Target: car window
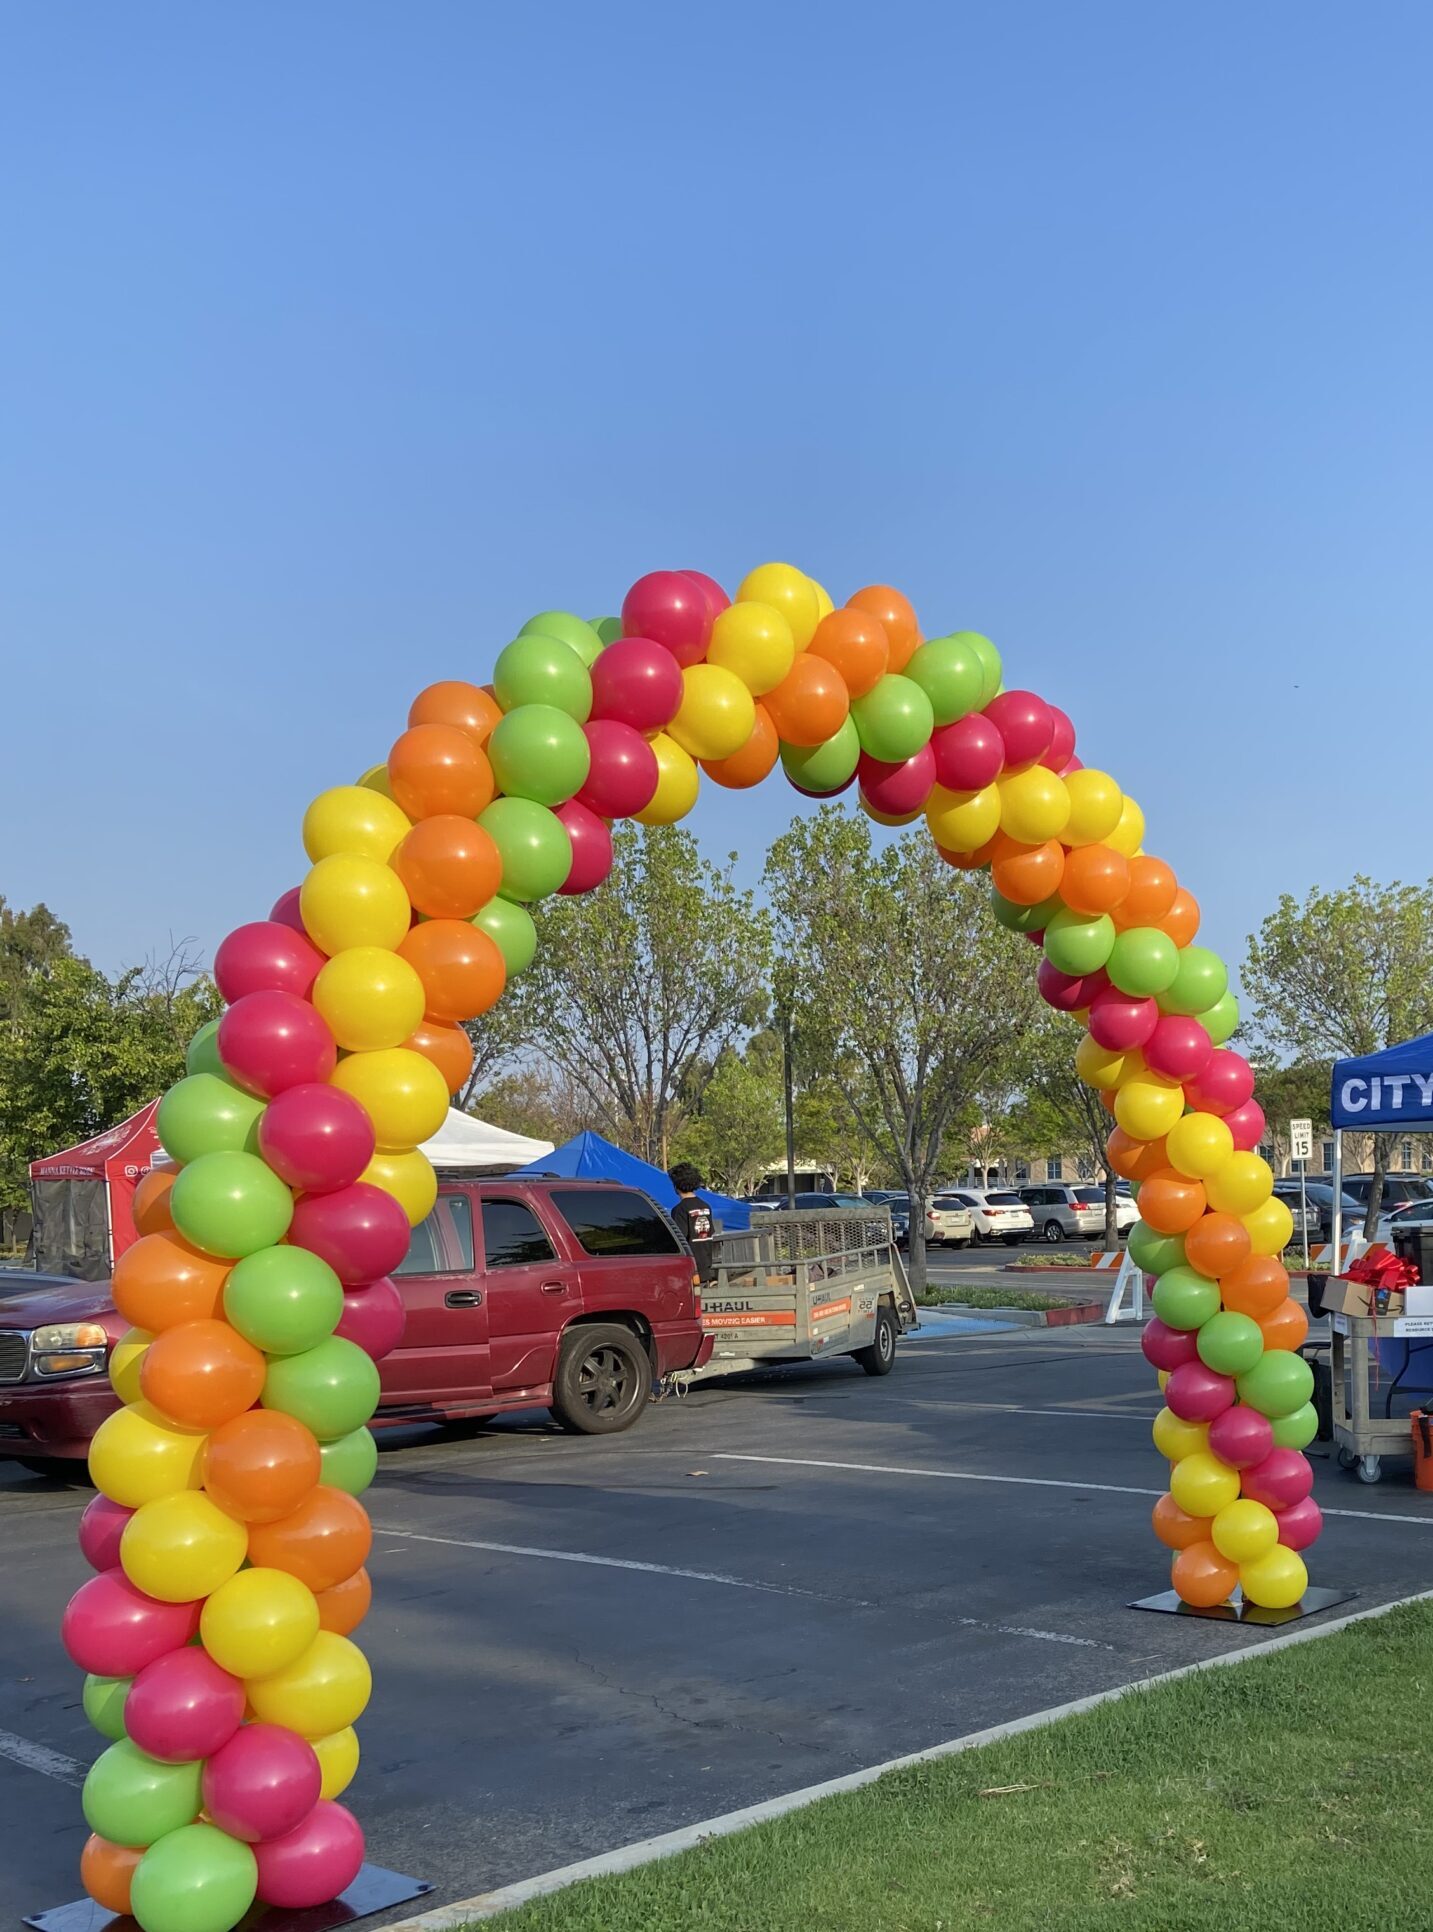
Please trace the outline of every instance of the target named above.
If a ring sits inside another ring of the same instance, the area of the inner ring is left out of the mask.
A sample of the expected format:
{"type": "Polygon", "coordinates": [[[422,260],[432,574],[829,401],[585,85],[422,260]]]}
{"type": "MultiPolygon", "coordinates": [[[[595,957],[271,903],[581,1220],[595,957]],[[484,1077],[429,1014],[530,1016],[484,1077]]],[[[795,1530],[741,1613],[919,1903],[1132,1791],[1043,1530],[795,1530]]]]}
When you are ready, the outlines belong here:
{"type": "Polygon", "coordinates": [[[935,1197],[931,1205],[936,1208],[946,1212],[956,1212],[964,1210],[965,1204],[959,1195],[951,1194],[943,1194],[935,1197]]]}
{"type": "Polygon", "coordinates": [[[485,1266],[489,1270],[541,1262],[554,1258],[554,1251],[542,1226],[531,1208],[521,1201],[508,1199],[484,1199],[481,1207],[485,1266]]]}
{"type": "Polygon", "coordinates": [[[962,1192],[952,1195],[952,1199],[967,1207],[976,1207],[979,1203],[974,1195],[962,1192]]]}
{"type": "Polygon", "coordinates": [[[551,1197],[554,1207],[587,1254],[594,1256],[629,1255],[670,1255],[682,1252],[675,1233],[651,1202],[633,1190],[610,1188],[556,1189],[551,1197]]]}
{"type": "Polygon", "coordinates": [[[1091,1186],[1074,1189],[1076,1199],[1083,1204],[1092,1205],[1102,1205],[1104,1201],[1104,1188],[1091,1186]]]}
{"type": "Polygon", "coordinates": [[[986,1201],[989,1205],[1012,1206],[1019,1206],[1023,1205],[1019,1197],[1013,1192],[992,1192],[986,1194],[986,1201]]]}
{"type": "Polygon", "coordinates": [[[465,1193],[441,1194],[432,1211],[412,1232],[408,1252],[393,1274],[398,1277],[447,1273],[471,1273],[474,1266],[474,1248],[471,1201],[465,1193]]]}

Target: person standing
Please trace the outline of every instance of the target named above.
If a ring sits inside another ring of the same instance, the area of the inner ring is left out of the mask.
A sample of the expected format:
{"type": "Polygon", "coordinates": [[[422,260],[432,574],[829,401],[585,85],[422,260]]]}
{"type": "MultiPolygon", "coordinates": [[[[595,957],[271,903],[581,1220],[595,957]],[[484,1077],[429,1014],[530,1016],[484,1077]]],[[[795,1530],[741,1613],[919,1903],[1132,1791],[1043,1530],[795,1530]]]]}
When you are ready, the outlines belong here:
{"type": "Polygon", "coordinates": [[[696,1192],[703,1185],[699,1170],[689,1162],[682,1162],[669,1169],[668,1178],[680,1196],[671,1213],[674,1222],[692,1250],[700,1279],[704,1284],[712,1278],[714,1249],[713,1244],[714,1226],[711,1208],[696,1192]]]}

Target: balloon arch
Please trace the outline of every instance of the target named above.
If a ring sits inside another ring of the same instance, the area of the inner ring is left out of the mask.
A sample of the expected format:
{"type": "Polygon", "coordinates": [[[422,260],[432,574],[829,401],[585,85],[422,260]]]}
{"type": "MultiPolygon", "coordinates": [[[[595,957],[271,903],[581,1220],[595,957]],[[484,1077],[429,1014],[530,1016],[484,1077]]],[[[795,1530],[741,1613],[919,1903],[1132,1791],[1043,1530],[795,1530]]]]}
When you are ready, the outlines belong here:
{"type": "Polygon", "coordinates": [[[884,825],[924,820],[953,868],[990,871],[996,918],[1040,948],[1039,991],[1087,1026],[1075,1062],[1111,1114],[1108,1160],[1139,1194],[1131,1253],[1158,1280],[1143,1348],[1166,1392],[1153,1437],[1173,1469],[1153,1519],[1181,1598],[1210,1607],[1239,1587],[1255,1605],[1294,1605],[1308,1581],[1300,1554],[1321,1527],[1303,1449],[1315,1434],[1310,1372],[1296,1351],[1308,1325],[1279,1260],[1292,1226],[1257,1148],[1264,1126],[1247,1060],[1223,1046],[1238,1021],[1223,962],[1195,941],[1200,909],[1165,862],[1144,852],[1144,816],[1111,775],[1081,765],[1065,713],[1026,690],[1005,689],[996,648],[970,631],[923,641],[908,600],[887,586],[862,588],[842,608],[796,567],[767,563],[745,578],[734,601],[699,571],[657,571],[632,586],[618,621],[536,615],[498,657],[491,686],[445,681],[422,690],[384,764],[314,800],[302,823],[310,871],[262,920],[231,932],[214,960],[226,1012],[199,1033],[157,1119],[173,1169],[150,1173],[135,1199],[141,1238],[117,1263],[112,1297],[131,1329],[112,1352],[112,1379],[125,1404],[96,1433],[81,1544],[96,1575],[71,1599],[62,1628],[92,1722],[111,1741],[85,1782],[85,1890],[151,1932],[226,1932],[255,1901],[302,1909],[343,1891],[364,1859],[361,1828],[339,1799],[355,1773],[371,1674],[352,1634],[368,1608],[370,1524],[359,1498],[374,1475],[378,1362],[401,1338],[403,1307],[389,1277],[435,1198],[436,1178],[422,1151],[472,1064],[463,1022],[487,1011],[535,953],[532,902],[597,887],[612,864],[611,820],[671,825],[694,806],[701,774],[733,790],[756,785],[778,765],[801,793],[828,798],[857,783],[861,807],[884,825]]]}

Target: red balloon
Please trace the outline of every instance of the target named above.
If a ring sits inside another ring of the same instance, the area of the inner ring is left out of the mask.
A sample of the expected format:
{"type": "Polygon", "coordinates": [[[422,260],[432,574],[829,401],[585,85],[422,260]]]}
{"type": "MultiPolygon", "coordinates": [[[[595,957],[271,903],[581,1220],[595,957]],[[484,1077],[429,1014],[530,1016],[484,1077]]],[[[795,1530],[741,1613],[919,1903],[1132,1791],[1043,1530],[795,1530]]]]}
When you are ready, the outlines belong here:
{"type": "Polygon", "coordinates": [[[125,1526],[135,1511],[98,1494],[86,1507],[80,1520],[78,1535],[82,1554],[93,1570],[102,1573],[120,1566],[120,1540],[125,1526]]]}
{"type": "Polygon", "coordinates": [[[1208,1063],[1213,1050],[1208,1033],[1197,1020],[1178,1015],[1162,1015],[1142,1049],[1147,1066],[1154,1072],[1166,1078],[1183,1082],[1197,1077],[1208,1063]]]}
{"type": "Polygon", "coordinates": [[[1196,1332],[1172,1329],[1156,1317],[1148,1321],[1141,1338],[1141,1347],[1147,1361],[1157,1370],[1171,1373],[1185,1365],[1199,1361],[1196,1332]]]}
{"type": "Polygon", "coordinates": [[[1302,1550],[1315,1542],[1321,1533],[1323,1525],[1322,1511],[1311,1495],[1277,1513],[1279,1543],[1295,1550],[1302,1550]]]}
{"type": "Polygon", "coordinates": [[[567,829],[572,849],[572,863],[566,880],[559,890],[561,894],[570,896],[592,890],[608,876],[614,863],[611,831],[605,820],[575,798],[555,807],[555,815],[567,829]]]}
{"type": "Polygon", "coordinates": [[[341,1089],[325,1084],[307,1083],[286,1089],[270,1103],[259,1120],[258,1145],[262,1157],[287,1185],[311,1193],[327,1193],[358,1180],[375,1152],[375,1133],[365,1108],[341,1089]]]}
{"type": "Polygon", "coordinates": [[[1049,709],[1054,727],[1050,748],[1038,762],[1061,775],[1072,769],[1079,768],[1080,761],[1074,757],[1075,730],[1072,722],[1066,713],[1058,707],[1051,705],[1049,709]]]}
{"type": "Polygon", "coordinates": [[[1103,968],[1085,976],[1072,976],[1062,973],[1052,966],[1048,959],[1042,958],[1037,969],[1037,987],[1046,1002],[1058,1011],[1073,1012],[1091,1006],[1094,1000],[1110,983],[1103,968]]]}
{"type": "Polygon", "coordinates": [[[1123,1051],[1143,1046],[1155,1030],[1159,1019],[1159,1011],[1155,999],[1131,997],[1110,984],[1091,1000],[1089,1011],[1089,1033],[1098,1045],[1112,1051],[1123,1051]]]}
{"type": "Polygon", "coordinates": [[[690,579],[700,587],[706,595],[709,612],[713,621],[725,609],[729,607],[731,600],[720,584],[708,574],[697,570],[683,569],[678,574],[690,579]]]}
{"type": "Polygon", "coordinates": [[[298,1084],[329,1081],[337,1063],[337,1046],[325,1021],[313,1006],[293,993],[256,990],[229,1007],[220,1020],[217,1036],[218,1056],[232,1079],[249,1092],[269,1099],[298,1084]]]}
{"type": "Polygon", "coordinates": [[[352,1884],[362,1866],[365,1848],[362,1830],[350,1812],[335,1802],[320,1800],[303,1821],[283,1836],[266,1839],[254,1847],[258,1870],[258,1897],[263,1903],[286,1910],[304,1910],[335,1898],[352,1884]]]}
{"type": "Polygon", "coordinates": [[[353,1342],[375,1361],[380,1360],[398,1346],[404,1332],[406,1313],[399,1291],[390,1279],[382,1277],[364,1285],[345,1289],[343,1312],[335,1331],[337,1335],[353,1342]]]}
{"type": "Polygon", "coordinates": [[[1245,1470],[1241,1478],[1241,1495],[1263,1503],[1276,1512],[1286,1510],[1303,1501],[1311,1492],[1314,1479],[1311,1463],[1299,1451],[1276,1447],[1261,1461],[1245,1470]]]}
{"type": "Polygon", "coordinates": [[[1209,1370],[1201,1360],[1182,1364],[1171,1373],[1164,1389],[1165,1403],[1176,1416],[1191,1422],[1210,1422],[1234,1405],[1236,1393],[1234,1378],[1209,1370]]]}
{"type": "Polygon", "coordinates": [[[599,816],[610,819],[632,816],[641,811],[655,795],[659,774],[656,756],[647,740],[632,725],[608,718],[598,718],[584,726],[590,752],[589,777],[577,795],[577,801],[599,816]]]}
{"type": "Polygon", "coordinates": [[[215,1824],[235,1838],[251,1843],[279,1838],[309,1818],[320,1798],[322,1771],[312,1744],[285,1727],[255,1722],[240,1729],[205,1765],[202,1782],[203,1808],[215,1824]]]}
{"type": "Polygon", "coordinates": [[[1239,1405],[1227,1410],[1210,1424],[1209,1449],[1229,1466],[1241,1470],[1263,1461],[1273,1447],[1272,1423],[1259,1412],[1247,1406],[1239,1405]]]}
{"type": "Polygon", "coordinates": [[[346,1286],[369,1282],[392,1272],[406,1256],[411,1236],[407,1215],[391,1194],[370,1184],[358,1182],[330,1193],[303,1196],[296,1204],[288,1238],[291,1244],[308,1249],[328,1263],[346,1286]]]}
{"type": "Polygon", "coordinates": [[[1254,1151],[1264,1138],[1266,1127],[1266,1115],[1259,1103],[1252,1098],[1223,1117],[1233,1136],[1235,1149],[1241,1151],[1254,1151]]]}
{"type": "Polygon", "coordinates": [[[118,1566],[88,1580],[71,1598],[62,1618],[61,1641],[71,1659],[79,1669],[101,1676],[132,1676],[160,1657],[187,1644],[197,1631],[202,1602],[162,1603],[136,1588],[118,1566]]]}
{"type": "Polygon", "coordinates": [[[640,733],[654,732],[668,725],[680,706],[684,689],[679,666],[669,650],[645,635],[620,638],[602,651],[591,667],[593,695],[592,718],[626,723],[640,733]]]}
{"type": "Polygon", "coordinates": [[[1054,739],[1055,723],[1050,705],[1030,691],[1004,691],[986,706],[983,715],[998,728],[1005,745],[1005,769],[1009,772],[1018,771],[1036,763],[1050,751],[1054,739]]]}
{"type": "Polygon", "coordinates": [[[1199,1074],[1186,1084],[1185,1089],[1190,1105],[1196,1110],[1226,1116],[1242,1107],[1253,1096],[1254,1078],[1252,1069],[1243,1055],[1221,1048],[1213,1051],[1199,1074]]]}
{"type": "Polygon", "coordinates": [[[934,761],[936,781],[953,792],[982,790],[997,778],[1005,765],[1006,751],[1001,733],[992,720],[979,714],[972,715],[936,729],[929,742],[934,761]]]}
{"type": "Polygon", "coordinates": [[[681,668],[699,662],[705,656],[714,617],[707,589],[682,571],[657,571],[640,578],[630,589],[622,605],[621,618],[625,637],[652,639],[664,647],[681,668]]]}
{"type": "Polygon", "coordinates": [[[325,958],[305,936],[287,924],[272,919],[246,924],[234,930],[221,943],[214,957],[213,976],[222,998],[230,1005],[255,991],[282,991],[306,1000],[325,958]]]}
{"type": "Polygon", "coordinates": [[[797,784],[787,776],[790,786],[804,796],[816,799],[827,799],[837,797],[849,789],[856,781],[854,773],[840,784],[828,790],[816,790],[797,784]]]}
{"type": "Polygon", "coordinates": [[[211,1757],[237,1733],[245,1713],[245,1690],[243,1682],[222,1669],[201,1647],[186,1646],[154,1661],[137,1675],[125,1700],[124,1721],[129,1738],[139,1749],[164,1763],[190,1762],[211,1757]]]}
{"type": "Polygon", "coordinates": [[[936,781],[936,757],[929,743],[905,761],[893,764],[878,760],[863,752],[858,760],[858,775],[861,792],[878,811],[895,816],[920,810],[926,803],[936,781]]]}
{"type": "Polygon", "coordinates": [[[300,887],[293,887],[282,893],[268,914],[269,921],[283,925],[307,938],[307,933],[300,912],[300,887]]]}

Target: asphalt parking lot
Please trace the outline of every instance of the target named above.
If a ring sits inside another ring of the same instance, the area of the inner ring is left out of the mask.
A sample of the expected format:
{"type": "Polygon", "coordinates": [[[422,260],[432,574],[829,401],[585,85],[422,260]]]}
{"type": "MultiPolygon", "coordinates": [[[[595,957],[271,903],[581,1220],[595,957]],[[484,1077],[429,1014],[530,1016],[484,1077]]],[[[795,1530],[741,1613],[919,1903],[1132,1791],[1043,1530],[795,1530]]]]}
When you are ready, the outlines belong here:
{"type": "MultiPolygon", "coordinates": [[[[1187,1661],[1264,1640],[1259,1632],[1126,1608],[1168,1580],[1147,1520],[1164,1469],[1147,1436],[1158,1398],[1133,1329],[963,1330],[944,1323],[903,1344],[893,1375],[874,1381],[846,1361],[773,1372],[661,1402],[631,1434],[601,1443],[555,1435],[543,1416],[511,1418],[467,1436],[388,1437],[373,1492],[375,1610],[362,1632],[377,1677],[353,1799],[376,1861],[433,1880],[439,1904],[1187,1661]]],[[[5,1467],[0,1487],[0,1902],[6,1919],[74,1898],[82,1828],[76,1784],[98,1749],[56,1634],[64,1600],[85,1574],[73,1537],[88,1492],[5,1467]]],[[[1316,1493],[1330,1517],[1313,1562],[1315,1581],[1357,1588],[1363,1606],[1433,1586],[1433,1496],[1414,1492],[1400,1463],[1375,1490],[1318,1458],[1316,1493]]]]}

